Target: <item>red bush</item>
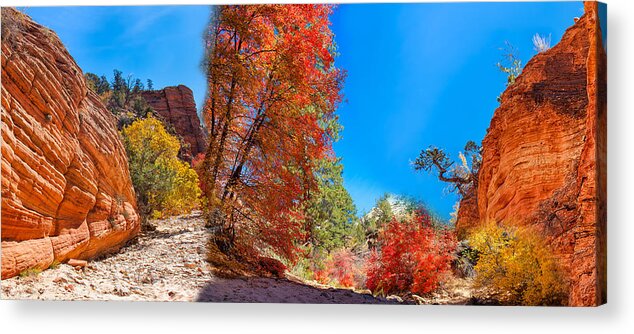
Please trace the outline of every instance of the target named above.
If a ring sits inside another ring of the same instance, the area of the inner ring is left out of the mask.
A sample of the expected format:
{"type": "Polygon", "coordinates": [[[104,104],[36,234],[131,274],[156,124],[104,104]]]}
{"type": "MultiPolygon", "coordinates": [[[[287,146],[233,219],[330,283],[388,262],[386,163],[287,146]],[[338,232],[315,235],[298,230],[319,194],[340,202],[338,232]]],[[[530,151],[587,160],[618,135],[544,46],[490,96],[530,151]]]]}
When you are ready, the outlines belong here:
{"type": "Polygon", "coordinates": [[[329,278],[327,271],[328,270],[322,269],[316,269],[314,272],[314,279],[320,283],[324,284],[328,284],[330,279],[329,278]]]}
{"type": "Polygon", "coordinates": [[[362,287],[365,276],[364,269],[364,259],[354,254],[350,249],[345,248],[341,248],[334,251],[323,260],[318,268],[314,270],[314,279],[323,284],[336,284],[337,286],[348,287],[362,287]]]}
{"type": "Polygon", "coordinates": [[[355,264],[354,254],[348,249],[339,249],[333,253],[331,259],[326,262],[326,270],[329,277],[336,280],[341,286],[348,287],[353,287],[355,284],[354,274],[355,264]]]}
{"type": "Polygon", "coordinates": [[[366,287],[375,293],[390,294],[408,292],[419,294],[428,293],[438,288],[443,276],[449,272],[455,240],[453,233],[447,230],[434,228],[429,215],[421,210],[409,221],[399,221],[393,218],[379,234],[379,249],[372,252],[368,262],[366,287]]]}

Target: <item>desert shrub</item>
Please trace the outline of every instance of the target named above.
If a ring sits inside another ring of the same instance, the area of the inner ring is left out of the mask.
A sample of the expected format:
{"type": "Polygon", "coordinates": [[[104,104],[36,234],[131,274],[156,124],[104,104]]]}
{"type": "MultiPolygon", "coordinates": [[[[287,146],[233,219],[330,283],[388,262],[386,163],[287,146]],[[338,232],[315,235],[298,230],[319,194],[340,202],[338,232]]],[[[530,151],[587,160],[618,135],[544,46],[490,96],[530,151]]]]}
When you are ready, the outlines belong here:
{"type": "Polygon", "coordinates": [[[328,284],[330,281],[330,279],[326,270],[322,269],[318,269],[313,272],[314,278],[317,282],[324,284],[328,284]]]}
{"type": "Polygon", "coordinates": [[[20,272],[19,275],[22,279],[23,278],[34,276],[37,276],[43,271],[39,268],[30,268],[20,272]]]}
{"type": "Polygon", "coordinates": [[[289,270],[291,274],[296,276],[304,280],[316,280],[313,270],[314,268],[314,263],[312,259],[308,257],[300,257],[297,262],[293,265],[289,266],[289,270]]]}
{"type": "Polygon", "coordinates": [[[332,254],[331,260],[327,263],[327,267],[330,278],[331,276],[340,285],[346,287],[351,287],[355,286],[355,268],[356,270],[354,254],[348,249],[343,248],[336,251],[332,254]]]}
{"type": "Polygon", "coordinates": [[[563,273],[556,257],[540,235],[528,229],[501,225],[491,223],[479,228],[473,232],[469,239],[470,246],[477,252],[477,262],[475,266],[476,278],[475,282],[477,288],[486,288],[493,293],[500,302],[510,304],[533,305],[565,305],[568,299],[567,294],[568,288],[563,273]]]}
{"type": "Polygon", "coordinates": [[[55,269],[59,268],[59,267],[61,263],[57,260],[55,260],[49,265],[48,269],[55,269]]]}
{"type": "Polygon", "coordinates": [[[499,70],[507,75],[506,87],[513,85],[521,73],[523,68],[521,60],[519,57],[519,53],[517,49],[506,40],[505,47],[500,49],[503,53],[501,61],[496,64],[499,70]]]}
{"type": "Polygon", "coordinates": [[[379,234],[378,247],[372,251],[368,263],[366,287],[376,294],[397,294],[410,292],[418,294],[425,294],[436,290],[450,272],[455,244],[455,237],[451,231],[441,227],[434,226],[432,219],[426,211],[420,210],[408,220],[399,221],[394,217],[379,234]]]}
{"type": "Polygon", "coordinates": [[[302,253],[306,254],[290,266],[291,273],[307,281],[316,281],[320,283],[337,287],[345,287],[364,288],[366,275],[365,270],[367,257],[354,251],[351,247],[344,247],[328,252],[321,248],[317,247],[316,248],[309,244],[307,247],[302,248],[302,253]]]}
{"type": "Polygon", "coordinates": [[[27,15],[14,8],[8,7],[1,7],[1,32],[0,34],[2,43],[10,43],[11,46],[14,42],[14,41],[18,40],[22,34],[21,32],[25,27],[28,19],[27,15]]]}
{"type": "Polygon", "coordinates": [[[197,174],[188,164],[179,160],[177,156],[180,146],[178,139],[167,132],[161,122],[151,116],[147,118],[138,120],[122,130],[122,136],[128,157],[131,176],[140,210],[144,218],[157,218],[186,213],[197,207],[200,194],[197,174]]]}

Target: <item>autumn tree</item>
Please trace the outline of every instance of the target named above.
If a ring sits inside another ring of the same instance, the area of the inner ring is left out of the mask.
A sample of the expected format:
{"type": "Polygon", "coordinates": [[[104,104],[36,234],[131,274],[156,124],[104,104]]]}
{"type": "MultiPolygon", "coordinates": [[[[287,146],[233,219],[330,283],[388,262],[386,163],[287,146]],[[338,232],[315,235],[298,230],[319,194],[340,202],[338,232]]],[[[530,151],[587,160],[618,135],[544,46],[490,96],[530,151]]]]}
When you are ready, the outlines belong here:
{"type": "Polygon", "coordinates": [[[480,288],[485,288],[504,304],[527,305],[566,305],[568,298],[568,283],[558,259],[553,253],[551,248],[540,234],[525,227],[518,227],[510,225],[498,224],[491,222],[484,225],[473,231],[469,238],[469,245],[475,252],[475,287],[480,288]]]}
{"type": "Polygon", "coordinates": [[[401,219],[394,218],[379,231],[378,245],[371,253],[368,263],[366,287],[376,294],[395,294],[412,292],[418,294],[425,294],[436,290],[449,273],[455,247],[455,237],[451,231],[441,226],[437,226],[429,213],[425,209],[420,209],[412,216],[401,219]]]}
{"type": "Polygon", "coordinates": [[[206,128],[209,132],[209,147],[203,163],[207,220],[217,231],[215,241],[222,250],[245,254],[268,250],[287,258],[295,258],[297,242],[304,238],[304,213],[302,209],[318,186],[314,171],[320,159],[332,156],[331,146],[333,134],[329,126],[336,118],[334,112],[341,99],[340,92],[344,74],[334,66],[335,46],[329,20],[332,5],[228,5],[215,7],[206,39],[206,59],[204,64],[207,70],[208,94],[202,113],[206,128]]]}
{"type": "Polygon", "coordinates": [[[152,218],[161,218],[167,216],[187,213],[197,207],[200,194],[197,174],[188,164],[178,159],[177,155],[180,148],[179,140],[167,132],[161,122],[157,119],[150,116],[145,119],[138,120],[123,129],[121,133],[128,158],[131,178],[137,197],[137,201],[143,221],[144,227],[151,229],[148,220],[152,218]]]}

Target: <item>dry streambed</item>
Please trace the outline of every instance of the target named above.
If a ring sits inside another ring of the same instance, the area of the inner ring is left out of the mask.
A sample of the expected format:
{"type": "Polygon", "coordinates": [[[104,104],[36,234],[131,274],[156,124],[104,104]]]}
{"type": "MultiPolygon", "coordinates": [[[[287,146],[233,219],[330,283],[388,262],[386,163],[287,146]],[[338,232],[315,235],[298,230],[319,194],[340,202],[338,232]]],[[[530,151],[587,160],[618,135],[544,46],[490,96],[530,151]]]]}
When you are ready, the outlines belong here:
{"type": "Polygon", "coordinates": [[[144,234],[115,254],[89,262],[84,269],[76,269],[66,264],[32,275],[1,280],[2,299],[83,300],[187,301],[230,302],[340,303],[400,303],[395,299],[376,298],[371,295],[344,289],[326,288],[322,286],[313,286],[285,279],[267,278],[221,278],[213,276],[210,266],[205,260],[208,231],[198,213],[154,222],[157,227],[156,231],[144,234]]]}
{"type": "Polygon", "coordinates": [[[63,263],[56,269],[45,270],[41,274],[24,277],[16,277],[2,281],[2,298],[21,299],[106,300],[147,300],[164,301],[177,300],[186,301],[195,299],[199,290],[206,285],[210,278],[209,269],[204,259],[206,232],[200,219],[196,215],[156,221],[157,230],[142,235],[115,254],[89,262],[87,268],[77,269],[63,263]]]}

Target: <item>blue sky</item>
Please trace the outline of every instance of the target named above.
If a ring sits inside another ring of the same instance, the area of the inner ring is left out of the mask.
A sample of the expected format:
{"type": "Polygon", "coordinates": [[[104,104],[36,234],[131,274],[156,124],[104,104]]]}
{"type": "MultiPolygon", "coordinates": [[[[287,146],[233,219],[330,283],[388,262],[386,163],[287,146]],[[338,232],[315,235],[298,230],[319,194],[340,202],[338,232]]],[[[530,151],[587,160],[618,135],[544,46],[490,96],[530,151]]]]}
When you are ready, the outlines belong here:
{"type": "Polygon", "coordinates": [[[205,78],[200,66],[203,53],[202,35],[209,18],[210,6],[160,6],[82,7],[29,7],[23,10],[37,22],[54,30],[58,35],[84,72],[91,72],[112,78],[113,69],[119,69],[126,75],[130,74],[143,80],[152,79],[156,88],[184,84],[192,89],[198,106],[203,103],[205,92],[205,78]]]}
{"type": "Polygon", "coordinates": [[[551,35],[553,45],[560,39],[566,28],[573,24],[573,18],[583,15],[582,2],[552,3],[450,3],[355,5],[341,5],[331,17],[339,52],[337,64],[348,71],[344,92],[347,101],[340,106],[339,113],[344,129],[341,140],[335,144],[336,153],[343,157],[345,186],[351,194],[360,213],[367,212],[384,192],[412,196],[424,202],[441,217],[447,219],[458,196],[442,191],[447,187],[433,175],[414,171],[411,165],[421,150],[431,145],[444,148],[455,159],[467,140],[482,141],[497,104],[496,97],[504,90],[505,76],[495,67],[502,54],[499,49],[507,41],[516,47],[524,64],[534,55],[532,40],[534,34],[551,35]]]}
{"type": "MultiPolygon", "coordinates": [[[[534,34],[551,35],[553,45],[560,39],[566,28],[573,24],[573,18],[583,15],[582,2],[562,2],[540,3],[518,2],[514,3],[452,3],[340,5],[331,18],[340,54],[336,61],[338,66],[347,70],[348,74],[344,87],[345,101],[338,111],[344,129],[341,140],[335,144],[336,154],[343,157],[345,185],[353,197],[360,214],[368,211],[383,193],[408,195],[423,201],[441,217],[448,219],[457,196],[443,191],[446,186],[433,175],[413,171],[411,163],[422,149],[432,145],[444,148],[455,159],[467,140],[482,141],[497,104],[496,97],[504,90],[505,76],[494,66],[501,58],[501,50],[506,40],[516,47],[524,64],[535,54],[531,39],[534,34]]],[[[25,11],[38,22],[55,30],[84,71],[111,76],[114,67],[141,79],[152,78],[156,88],[183,83],[193,89],[198,106],[203,102],[205,91],[205,78],[199,66],[202,55],[202,34],[209,15],[209,8],[202,6],[156,6],[152,7],[79,7],[29,8],[25,11]]]]}

